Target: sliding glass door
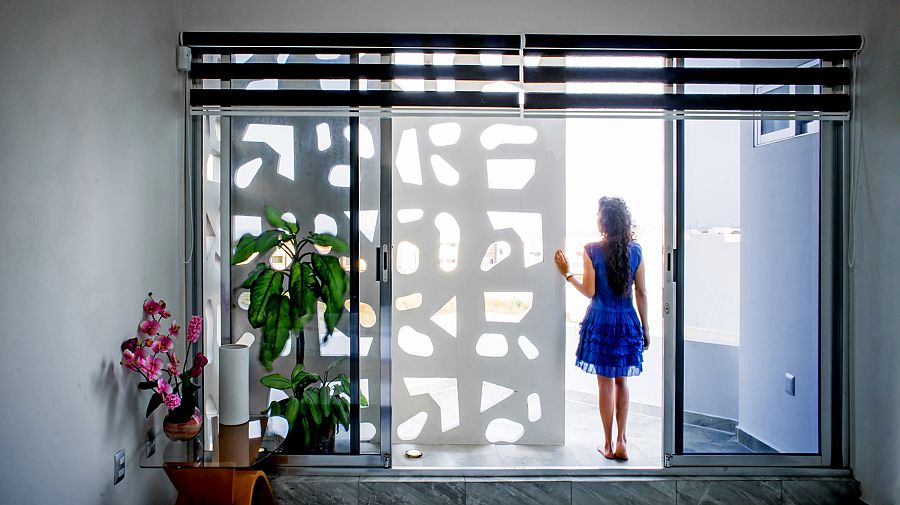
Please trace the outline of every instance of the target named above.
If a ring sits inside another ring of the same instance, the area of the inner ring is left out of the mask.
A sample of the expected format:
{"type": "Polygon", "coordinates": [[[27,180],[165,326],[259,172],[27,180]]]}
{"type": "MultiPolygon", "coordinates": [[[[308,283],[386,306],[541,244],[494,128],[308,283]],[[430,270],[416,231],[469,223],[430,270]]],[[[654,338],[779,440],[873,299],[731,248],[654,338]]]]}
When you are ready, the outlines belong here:
{"type": "MultiPolygon", "coordinates": [[[[250,412],[257,413],[273,408],[287,417],[286,405],[296,395],[302,403],[310,392],[319,392],[290,417],[305,429],[294,429],[291,435],[308,433],[313,440],[290,439],[275,460],[286,465],[351,466],[383,466],[390,451],[390,298],[389,252],[390,234],[389,203],[380,189],[390,184],[390,171],[382,171],[381,145],[391,138],[381,139],[385,121],[348,116],[282,115],[197,116],[194,121],[198,152],[202,153],[203,219],[202,292],[207,318],[215,323],[214,338],[207,339],[205,352],[214,362],[221,344],[242,343],[250,346],[250,412]],[[256,281],[272,271],[273,285],[269,299],[283,297],[286,310],[280,313],[262,302],[256,281]],[[315,298],[307,315],[295,314],[294,298],[303,295],[303,288],[315,298]],[[299,367],[319,380],[298,388],[299,367]],[[291,388],[266,382],[273,373],[291,379],[291,388]],[[248,256],[243,245],[248,236],[259,237],[248,256]],[[329,290],[339,290],[336,304],[329,303],[329,290]],[[260,245],[265,236],[273,239],[271,248],[260,245]],[[279,321],[286,316],[291,323],[283,327],[279,321]]],[[[207,382],[206,413],[211,417],[218,414],[218,367],[207,382]]]]}
{"type": "Polygon", "coordinates": [[[668,347],[666,465],[828,465],[840,456],[832,442],[832,421],[841,414],[832,411],[833,350],[836,342],[833,308],[840,293],[840,271],[835,269],[834,238],[839,236],[835,213],[840,193],[838,154],[845,122],[807,121],[787,115],[768,115],[754,119],[673,121],[671,185],[670,286],[667,296],[668,347]],[[759,133],[781,132],[776,140],[764,140],[759,133]]]}

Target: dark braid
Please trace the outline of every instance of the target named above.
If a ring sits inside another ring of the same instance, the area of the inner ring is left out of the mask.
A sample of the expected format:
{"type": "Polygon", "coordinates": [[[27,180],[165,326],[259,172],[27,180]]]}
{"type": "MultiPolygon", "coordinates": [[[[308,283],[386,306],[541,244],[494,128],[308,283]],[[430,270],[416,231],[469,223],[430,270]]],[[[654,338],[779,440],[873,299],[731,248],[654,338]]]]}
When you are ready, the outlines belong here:
{"type": "Polygon", "coordinates": [[[602,197],[599,201],[599,225],[601,234],[605,237],[602,248],[605,260],[606,276],[610,287],[615,294],[621,296],[626,294],[633,279],[629,261],[630,251],[629,245],[633,240],[633,235],[631,215],[623,199],[615,197],[602,197]]]}

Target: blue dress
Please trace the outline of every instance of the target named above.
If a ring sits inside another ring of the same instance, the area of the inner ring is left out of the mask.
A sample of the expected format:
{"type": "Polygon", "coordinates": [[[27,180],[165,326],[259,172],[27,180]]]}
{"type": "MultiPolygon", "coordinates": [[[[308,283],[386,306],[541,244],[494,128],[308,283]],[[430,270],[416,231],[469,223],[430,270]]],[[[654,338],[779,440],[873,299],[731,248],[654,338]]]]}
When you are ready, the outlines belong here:
{"type": "MultiPolygon", "coordinates": [[[[613,378],[623,376],[636,376],[642,372],[643,332],[641,323],[632,301],[633,287],[629,286],[625,294],[621,296],[614,294],[607,281],[605,261],[600,242],[589,243],[585,248],[585,253],[589,255],[595,271],[595,291],[580,327],[580,339],[576,354],[576,364],[586,372],[613,378]]],[[[641,262],[642,252],[639,244],[632,242],[629,247],[629,262],[632,278],[641,262]]]]}

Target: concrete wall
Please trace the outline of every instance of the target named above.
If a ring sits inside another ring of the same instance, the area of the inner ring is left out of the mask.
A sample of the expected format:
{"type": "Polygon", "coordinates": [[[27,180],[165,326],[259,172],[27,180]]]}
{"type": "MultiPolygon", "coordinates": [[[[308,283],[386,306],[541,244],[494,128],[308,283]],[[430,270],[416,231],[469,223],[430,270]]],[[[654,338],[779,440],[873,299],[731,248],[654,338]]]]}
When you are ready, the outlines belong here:
{"type": "Polygon", "coordinates": [[[127,376],[118,364],[120,341],[134,334],[148,290],[165,297],[180,319],[183,315],[181,144],[180,81],[174,68],[174,47],[181,21],[177,1],[102,0],[76,2],[33,0],[0,3],[0,115],[0,236],[0,275],[5,287],[0,293],[0,396],[3,400],[0,428],[4,456],[0,461],[0,504],[133,504],[172,503],[174,491],[161,471],[138,469],[138,451],[144,439],[144,411],[149,396],[136,392],[137,377],[127,376]],[[113,453],[126,448],[126,480],[113,487],[113,453]]]}
{"type": "Polygon", "coordinates": [[[819,134],[804,135],[757,147],[753,147],[753,121],[742,123],[741,163],[741,306],[739,376],[739,428],[781,452],[813,453],[818,451],[818,330],[819,140],[819,134]],[[785,372],[796,376],[795,397],[785,393],[785,372]]]}
{"type": "Polygon", "coordinates": [[[900,213],[900,142],[900,29],[900,3],[896,0],[867,0],[862,3],[862,32],[867,37],[859,71],[858,107],[853,126],[861,127],[864,147],[855,222],[856,249],[852,283],[852,365],[851,386],[853,435],[850,461],[856,476],[862,483],[863,499],[873,505],[900,503],[900,483],[896,478],[900,471],[900,342],[898,335],[900,319],[897,303],[900,292],[900,269],[897,264],[900,247],[897,218],[900,213]]]}

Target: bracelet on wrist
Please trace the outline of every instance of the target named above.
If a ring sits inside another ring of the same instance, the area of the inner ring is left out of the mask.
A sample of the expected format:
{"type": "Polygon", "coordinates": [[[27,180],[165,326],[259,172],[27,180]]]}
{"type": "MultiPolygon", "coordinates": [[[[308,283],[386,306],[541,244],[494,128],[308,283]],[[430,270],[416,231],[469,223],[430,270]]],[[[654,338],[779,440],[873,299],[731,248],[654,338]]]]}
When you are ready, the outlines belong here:
{"type": "Polygon", "coordinates": [[[575,274],[571,273],[572,272],[567,272],[565,275],[565,280],[568,282],[570,278],[574,277],[575,274]]]}

